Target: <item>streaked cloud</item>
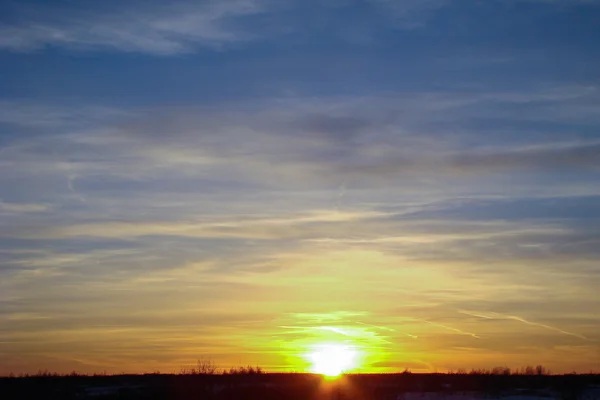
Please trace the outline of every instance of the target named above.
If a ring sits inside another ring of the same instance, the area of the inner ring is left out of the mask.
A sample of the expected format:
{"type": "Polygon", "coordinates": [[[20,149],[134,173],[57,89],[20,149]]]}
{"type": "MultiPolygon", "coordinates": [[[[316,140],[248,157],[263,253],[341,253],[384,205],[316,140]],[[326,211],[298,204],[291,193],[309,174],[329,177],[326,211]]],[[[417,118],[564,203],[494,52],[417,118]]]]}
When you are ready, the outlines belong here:
{"type": "Polygon", "coordinates": [[[252,39],[253,34],[230,25],[230,21],[250,15],[259,14],[265,10],[261,2],[252,0],[236,0],[227,2],[213,1],[193,2],[185,1],[163,4],[129,1],[109,6],[97,3],[98,10],[89,8],[91,4],[64,4],[59,8],[44,6],[28,7],[24,4],[14,5],[17,10],[17,17],[10,21],[0,25],[0,46],[6,49],[20,51],[30,51],[49,46],[63,46],[75,49],[100,49],[150,53],[164,55],[190,52],[197,47],[217,47],[224,44],[252,39]]]}
{"type": "Polygon", "coordinates": [[[529,321],[523,318],[516,316],[508,315],[504,315],[496,313],[490,313],[486,314],[478,313],[471,311],[463,311],[465,310],[459,312],[473,316],[486,319],[505,319],[517,321],[530,325],[541,327],[547,329],[561,333],[567,335],[573,336],[584,340],[588,340],[586,337],[572,332],[565,331],[561,329],[547,325],[535,322],[529,321]]]}
{"type": "MultiPolygon", "coordinates": [[[[412,29],[424,27],[432,14],[454,4],[447,0],[370,0],[363,2],[348,0],[325,2],[298,2],[290,0],[275,2],[267,0],[236,0],[224,2],[209,0],[198,2],[181,0],[167,4],[142,2],[134,0],[129,0],[112,5],[95,1],[78,4],[71,2],[59,2],[51,7],[29,0],[25,2],[8,2],[4,7],[10,18],[0,22],[0,48],[11,51],[26,52],[39,50],[49,47],[63,47],[79,51],[107,51],[138,52],[165,56],[195,52],[204,49],[223,49],[241,43],[304,30],[302,16],[307,7],[315,14],[327,15],[346,9],[365,8],[387,22],[383,25],[391,28],[412,29]],[[296,18],[288,18],[291,9],[296,18]]],[[[550,0],[515,0],[510,3],[526,2],[555,6],[596,5],[597,1],[583,0],[578,1],[550,0]]],[[[352,41],[361,35],[372,35],[362,26],[355,26],[355,33],[337,25],[343,36],[352,41]]],[[[477,2],[473,1],[464,3],[471,6],[477,2]]]]}
{"type": "Polygon", "coordinates": [[[47,211],[49,207],[45,204],[9,203],[5,203],[0,200],[0,213],[19,213],[38,212],[47,211]]]}

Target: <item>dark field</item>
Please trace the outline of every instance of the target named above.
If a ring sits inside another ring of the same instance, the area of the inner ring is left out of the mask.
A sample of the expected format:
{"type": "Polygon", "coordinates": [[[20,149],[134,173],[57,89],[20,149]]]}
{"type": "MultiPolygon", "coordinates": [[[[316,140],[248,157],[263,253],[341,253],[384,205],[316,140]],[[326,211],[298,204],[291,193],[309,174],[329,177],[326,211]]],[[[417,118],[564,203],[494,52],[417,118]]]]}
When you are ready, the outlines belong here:
{"type": "Polygon", "coordinates": [[[143,375],[85,376],[43,376],[8,378],[0,378],[0,400],[23,399],[149,399],[218,399],[222,400],[251,399],[273,400],[278,399],[303,400],[315,399],[408,400],[477,400],[481,399],[538,400],[562,399],[567,400],[600,400],[600,375],[556,375],[552,376],[449,374],[390,374],[348,375],[335,380],[328,381],[317,375],[305,374],[208,375],[184,375],[149,374],[143,375]]]}

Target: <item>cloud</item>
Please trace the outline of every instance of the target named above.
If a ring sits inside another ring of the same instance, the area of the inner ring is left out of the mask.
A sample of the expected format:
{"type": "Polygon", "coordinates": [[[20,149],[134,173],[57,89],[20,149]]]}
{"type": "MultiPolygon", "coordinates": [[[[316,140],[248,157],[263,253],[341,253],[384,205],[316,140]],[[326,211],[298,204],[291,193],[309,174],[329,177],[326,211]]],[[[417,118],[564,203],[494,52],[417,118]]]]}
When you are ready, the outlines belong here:
{"type": "Polygon", "coordinates": [[[505,319],[517,321],[524,323],[528,325],[536,326],[540,327],[567,335],[576,337],[585,340],[589,339],[584,336],[576,333],[570,332],[554,327],[548,325],[535,322],[529,321],[523,318],[516,316],[508,315],[504,315],[496,313],[480,313],[472,311],[467,311],[461,310],[459,312],[480,318],[489,319],[505,319]]]}
{"type": "MultiPolygon", "coordinates": [[[[180,0],[166,4],[150,3],[137,0],[127,0],[109,5],[104,2],[89,1],[84,3],[68,2],[59,2],[50,7],[27,1],[10,3],[4,6],[7,17],[0,25],[0,49],[22,52],[29,52],[51,47],[60,47],[78,51],[108,51],[135,52],[165,56],[196,52],[200,49],[223,49],[259,39],[290,35],[301,37],[315,23],[314,18],[307,20],[306,9],[311,17],[316,14],[327,16],[329,22],[323,31],[334,37],[342,36],[345,41],[374,36],[373,31],[394,28],[411,30],[424,27],[433,14],[453,5],[449,0],[371,0],[364,2],[345,0],[330,2],[308,2],[293,0],[277,2],[266,0],[232,0],[228,1],[206,0],[199,2],[180,0]],[[338,22],[339,9],[359,9],[359,18],[350,30],[338,22]]],[[[597,0],[568,1],[562,0],[514,0],[535,2],[552,6],[597,5],[597,0]]]]}
{"type": "Polygon", "coordinates": [[[239,106],[162,108],[113,110],[105,107],[45,106],[17,102],[11,106],[17,111],[10,121],[16,131],[27,130],[4,143],[0,165],[10,168],[11,174],[0,174],[0,179],[8,189],[4,203],[26,209],[28,204],[43,204],[57,211],[7,220],[3,237],[36,240],[87,238],[91,240],[137,240],[170,237],[225,241],[300,241],[312,246],[358,246],[405,254],[414,260],[515,259],[545,259],[578,255],[582,258],[595,258],[598,233],[572,210],[596,214],[589,200],[600,193],[586,182],[597,174],[600,151],[597,140],[562,133],[543,132],[531,142],[515,137],[474,146],[465,144],[481,135],[479,130],[450,131],[429,125],[434,121],[469,119],[473,109],[485,105],[502,111],[516,103],[525,108],[539,104],[575,104],[583,98],[594,100],[595,91],[564,89],[536,92],[406,94],[389,97],[272,100],[239,106]],[[503,191],[504,178],[511,178],[511,193],[503,191]],[[340,184],[346,189],[340,199],[340,184]],[[397,200],[392,208],[390,196],[397,200]]]}
{"type": "Polygon", "coordinates": [[[0,101],[0,123],[12,127],[26,128],[30,130],[38,130],[43,129],[46,133],[50,130],[90,126],[92,124],[101,124],[107,121],[117,121],[124,118],[133,118],[132,114],[121,108],[106,106],[92,106],[77,104],[64,104],[60,105],[42,104],[29,100],[12,100],[4,99],[0,101]]]}
{"type": "Polygon", "coordinates": [[[0,201],[0,215],[4,213],[17,213],[15,214],[24,213],[32,213],[47,211],[49,208],[49,206],[45,204],[25,203],[7,203],[0,201]]]}
{"type": "MultiPolygon", "coordinates": [[[[104,224],[91,224],[51,228],[47,233],[37,228],[27,233],[22,237],[35,238],[101,237],[116,238],[146,236],[168,236],[228,238],[254,238],[258,239],[285,238],[296,233],[301,233],[295,226],[365,220],[383,214],[376,212],[328,212],[315,212],[305,215],[258,218],[239,218],[220,221],[177,222],[173,221],[162,223],[158,221],[119,222],[104,224]]],[[[20,235],[16,232],[11,232],[9,236],[16,237],[20,235]]]]}
{"type": "MultiPolygon", "coordinates": [[[[222,1],[210,0],[199,2],[183,0],[164,5],[129,0],[119,3],[118,7],[98,3],[70,4],[51,8],[35,6],[14,6],[9,21],[0,24],[0,47],[12,51],[34,51],[50,46],[68,48],[74,50],[110,50],[146,53],[165,56],[193,52],[201,48],[218,49],[268,36],[285,34],[290,32],[303,33],[306,23],[300,18],[290,18],[288,12],[299,17],[302,13],[293,11],[302,8],[302,2],[291,1],[277,2],[262,0],[242,0],[222,1]],[[266,19],[260,17],[277,12],[278,19],[266,19]]],[[[378,8],[383,8],[388,16],[392,13],[401,27],[412,28],[421,23],[422,18],[417,15],[441,7],[444,2],[438,0],[393,2],[378,0],[371,2],[378,8]]],[[[312,11],[334,16],[332,9],[348,7],[353,3],[325,4],[317,2],[310,4],[312,11]]]]}
{"type": "Polygon", "coordinates": [[[230,24],[232,20],[258,14],[264,11],[262,4],[255,0],[211,1],[202,2],[180,1],[161,6],[144,2],[129,1],[120,3],[118,7],[83,8],[86,6],[72,3],[68,7],[47,9],[18,7],[21,12],[9,22],[0,25],[0,47],[16,51],[29,51],[49,46],[63,46],[76,49],[112,49],[130,52],[140,52],[165,55],[189,52],[198,47],[218,47],[222,45],[251,39],[252,34],[230,24]]]}
{"type": "Polygon", "coordinates": [[[14,113],[0,114],[12,134],[3,136],[0,151],[0,183],[3,187],[0,256],[1,317],[9,328],[0,333],[0,341],[22,340],[12,351],[34,361],[44,348],[66,357],[121,370],[140,370],[152,355],[173,369],[191,361],[173,354],[203,354],[219,347],[218,356],[235,363],[242,349],[264,352],[266,365],[283,365],[277,349],[307,342],[301,336],[354,338],[384,357],[371,363],[390,361],[394,358],[440,360],[460,352],[468,364],[525,346],[535,346],[555,355],[554,346],[575,346],[583,340],[567,331],[596,341],[597,316],[572,309],[575,302],[596,310],[598,244],[597,211],[598,140],[594,135],[580,136],[578,130],[594,122],[593,115],[578,121],[547,111],[568,106],[576,111],[596,103],[598,91],[574,87],[558,87],[552,90],[419,92],[363,97],[288,98],[199,106],[113,108],[80,104],[4,102],[14,113]],[[532,325],[525,335],[506,320],[474,319],[455,310],[472,310],[474,300],[480,310],[531,316],[560,331],[532,325]],[[487,120],[501,114],[518,132],[506,136],[492,124],[475,128],[469,123],[475,116],[487,120]],[[522,114],[544,120],[560,119],[565,129],[551,131],[523,124],[522,114]],[[39,332],[47,332],[43,343],[35,339],[39,332]],[[68,332],[72,344],[67,348],[63,340],[68,332]]]}
{"type": "Polygon", "coordinates": [[[438,327],[455,332],[461,335],[465,335],[470,336],[474,338],[479,339],[480,337],[474,333],[464,331],[460,329],[429,321],[425,320],[421,320],[423,322],[430,325],[438,327]]]}
{"type": "MultiPolygon", "coordinates": [[[[565,171],[597,171],[599,158],[598,141],[563,133],[541,132],[528,142],[525,137],[515,135],[494,145],[488,143],[466,147],[461,142],[474,140],[481,135],[482,128],[471,128],[468,122],[479,109],[496,109],[498,114],[506,113],[516,104],[526,104],[534,113],[540,105],[576,108],[583,98],[596,102],[596,92],[555,91],[549,98],[546,92],[525,94],[499,93],[495,94],[457,93],[345,99],[297,99],[293,101],[264,101],[251,106],[217,109],[186,107],[166,109],[114,111],[100,108],[81,110],[75,108],[72,117],[59,108],[40,111],[34,107],[13,106],[18,112],[10,115],[10,123],[39,131],[50,124],[59,134],[25,142],[16,140],[3,150],[5,159],[28,161],[30,167],[61,169],[66,176],[78,176],[78,186],[83,185],[90,174],[103,174],[106,178],[120,176],[156,177],[175,171],[182,179],[206,177],[217,174],[222,182],[260,186],[300,185],[325,187],[345,185],[384,186],[395,180],[445,176],[459,178],[525,171],[545,173],[560,168],[565,171]],[[457,134],[456,125],[466,124],[457,134]],[[77,133],[85,128],[86,134],[77,133]]],[[[548,109],[545,118],[555,119],[554,109],[548,109]]],[[[522,122],[508,114],[506,118],[518,126],[522,122]]],[[[579,123],[592,123],[583,117],[579,123]]],[[[487,134],[497,133],[486,127],[487,134]]]]}
{"type": "Polygon", "coordinates": [[[572,167],[588,167],[596,169],[600,166],[600,144],[595,142],[578,145],[558,145],[554,147],[538,149],[517,149],[513,151],[501,152],[492,152],[480,154],[467,154],[455,156],[449,163],[450,166],[459,170],[476,171],[482,168],[497,169],[540,169],[572,167]]]}
{"type": "Polygon", "coordinates": [[[361,164],[332,166],[341,174],[376,176],[397,176],[433,173],[444,175],[478,174],[478,175],[502,171],[521,170],[526,171],[539,170],[543,171],[556,168],[569,168],[597,170],[600,166],[600,144],[592,142],[576,146],[559,144],[553,147],[540,149],[528,149],[516,148],[512,150],[496,151],[475,151],[451,154],[430,154],[425,157],[408,154],[392,155],[375,160],[369,160],[361,164]]]}

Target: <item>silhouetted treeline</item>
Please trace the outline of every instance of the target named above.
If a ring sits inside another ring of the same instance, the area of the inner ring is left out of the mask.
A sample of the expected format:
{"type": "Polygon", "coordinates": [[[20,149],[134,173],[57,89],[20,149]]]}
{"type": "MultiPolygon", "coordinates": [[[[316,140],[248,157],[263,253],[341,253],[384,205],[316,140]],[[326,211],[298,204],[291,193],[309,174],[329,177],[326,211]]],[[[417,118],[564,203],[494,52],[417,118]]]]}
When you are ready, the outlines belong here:
{"type": "Polygon", "coordinates": [[[59,399],[66,400],[82,398],[146,400],[173,399],[181,400],[202,399],[226,400],[255,399],[267,400],[276,399],[303,400],[348,399],[373,400],[377,399],[396,400],[399,394],[411,392],[466,393],[479,393],[494,396],[513,392],[522,395],[535,395],[552,392],[565,400],[577,400],[585,389],[600,384],[600,375],[587,374],[551,375],[510,375],[488,373],[448,374],[365,374],[347,375],[336,381],[330,382],[317,375],[307,374],[252,374],[193,374],[186,375],[152,374],[140,375],[54,376],[50,374],[26,377],[0,378],[0,400],[20,399],[59,399]]]}

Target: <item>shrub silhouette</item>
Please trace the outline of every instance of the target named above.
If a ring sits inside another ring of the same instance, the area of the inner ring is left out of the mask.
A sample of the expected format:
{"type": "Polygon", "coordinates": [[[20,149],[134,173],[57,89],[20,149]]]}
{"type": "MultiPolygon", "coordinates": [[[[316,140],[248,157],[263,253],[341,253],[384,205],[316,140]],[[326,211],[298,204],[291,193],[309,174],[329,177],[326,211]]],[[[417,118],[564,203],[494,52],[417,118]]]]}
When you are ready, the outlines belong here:
{"type": "Polygon", "coordinates": [[[188,375],[214,375],[218,373],[218,369],[215,363],[210,359],[206,359],[202,358],[197,360],[196,366],[189,369],[183,368],[182,367],[181,374],[188,375]]]}
{"type": "Polygon", "coordinates": [[[224,371],[224,374],[235,375],[253,375],[262,374],[263,372],[262,368],[257,366],[255,367],[249,366],[243,367],[231,367],[228,371],[224,371]]]}

